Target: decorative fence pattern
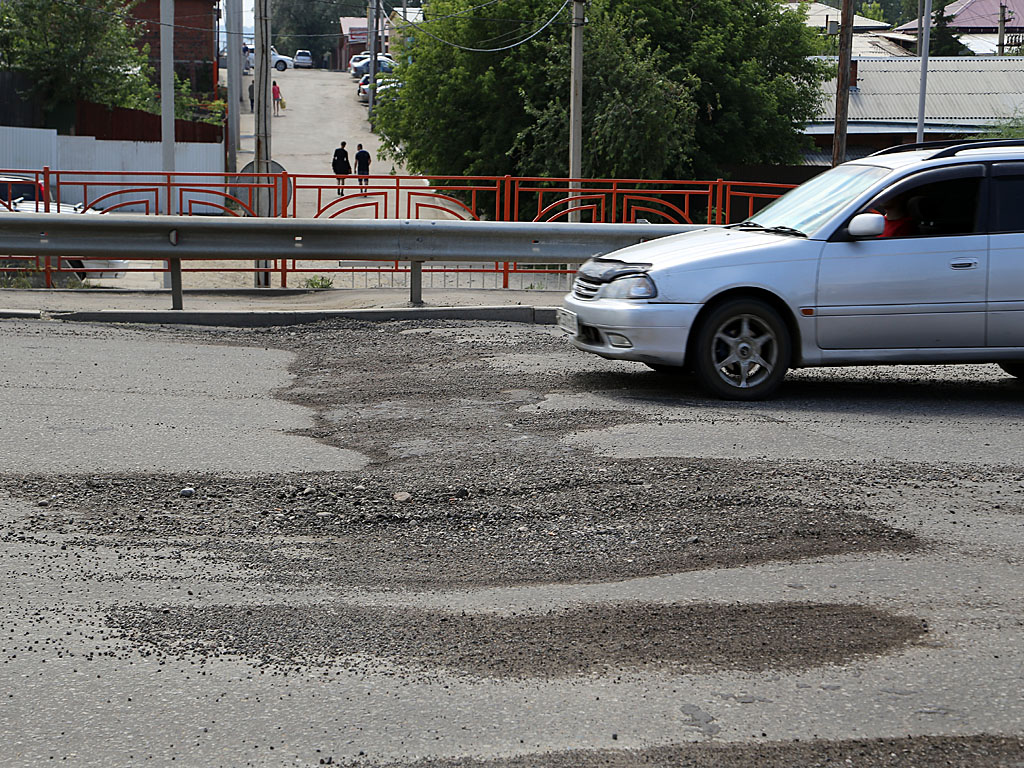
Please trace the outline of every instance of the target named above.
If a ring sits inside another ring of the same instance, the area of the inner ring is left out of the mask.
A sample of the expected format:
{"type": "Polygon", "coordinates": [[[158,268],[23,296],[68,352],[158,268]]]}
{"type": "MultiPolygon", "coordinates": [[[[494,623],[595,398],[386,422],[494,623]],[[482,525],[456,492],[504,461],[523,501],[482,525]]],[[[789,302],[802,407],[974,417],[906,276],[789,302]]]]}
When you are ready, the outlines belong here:
{"type": "MultiPolygon", "coordinates": [[[[620,179],[567,179],[504,177],[353,176],[338,178],[330,175],[118,172],[40,169],[0,171],[0,175],[27,177],[38,190],[35,206],[42,213],[50,210],[53,203],[76,202],[93,213],[126,212],[150,214],[256,216],[261,209],[270,217],[289,218],[424,219],[445,220],[623,223],[723,224],[741,220],[787,191],[792,185],[715,180],[699,181],[620,179]]],[[[399,275],[407,273],[406,267],[346,263],[330,269],[321,264],[305,266],[293,258],[257,267],[256,271],[279,274],[284,287],[289,272],[367,272],[399,275]]],[[[543,270],[534,265],[520,271],[517,264],[487,263],[483,252],[480,266],[436,267],[431,271],[500,274],[496,287],[509,287],[509,274],[568,274],[572,271],[557,263],[543,270]]],[[[0,215],[12,191],[0,180],[0,215]]]]}

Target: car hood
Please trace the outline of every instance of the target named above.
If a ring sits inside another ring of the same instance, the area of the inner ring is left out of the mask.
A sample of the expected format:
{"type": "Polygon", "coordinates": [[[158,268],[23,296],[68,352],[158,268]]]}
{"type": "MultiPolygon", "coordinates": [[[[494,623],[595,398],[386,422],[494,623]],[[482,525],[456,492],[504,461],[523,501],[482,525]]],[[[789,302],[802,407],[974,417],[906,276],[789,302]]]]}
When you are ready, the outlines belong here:
{"type": "Polygon", "coordinates": [[[629,263],[649,264],[651,274],[664,269],[685,266],[697,269],[779,260],[778,248],[792,248],[794,242],[802,242],[803,238],[763,232],[712,227],[704,229],[660,238],[619,250],[604,257],[629,263]]]}

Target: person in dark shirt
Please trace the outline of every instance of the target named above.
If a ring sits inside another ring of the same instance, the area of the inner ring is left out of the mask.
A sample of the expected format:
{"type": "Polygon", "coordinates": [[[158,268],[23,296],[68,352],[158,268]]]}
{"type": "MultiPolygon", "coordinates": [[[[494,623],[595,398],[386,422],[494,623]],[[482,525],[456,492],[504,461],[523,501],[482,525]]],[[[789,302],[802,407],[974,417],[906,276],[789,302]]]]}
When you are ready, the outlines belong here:
{"type": "Polygon", "coordinates": [[[364,193],[368,191],[368,179],[371,160],[371,156],[369,152],[363,148],[361,143],[357,145],[357,151],[355,155],[355,167],[359,185],[360,191],[364,193]]]}
{"type": "Polygon", "coordinates": [[[342,141],[339,147],[334,152],[332,160],[332,169],[337,178],[337,195],[342,196],[346,176],[351,175],[352,170],[346,146],[346,142],[342,141]]]}

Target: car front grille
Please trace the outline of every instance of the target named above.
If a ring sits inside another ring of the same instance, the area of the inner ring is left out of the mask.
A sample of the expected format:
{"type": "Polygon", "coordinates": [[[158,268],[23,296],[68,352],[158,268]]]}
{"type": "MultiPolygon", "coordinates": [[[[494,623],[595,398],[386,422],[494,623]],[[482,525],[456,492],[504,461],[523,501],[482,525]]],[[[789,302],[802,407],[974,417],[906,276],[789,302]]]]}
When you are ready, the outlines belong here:
{"type": "Polygon", "coordinates": [[[573,285],[573,294],[578,298],[586,300],[596,298],[600,288],[601,283],[592,282],[578,275],[575,279],[573,285]]]}

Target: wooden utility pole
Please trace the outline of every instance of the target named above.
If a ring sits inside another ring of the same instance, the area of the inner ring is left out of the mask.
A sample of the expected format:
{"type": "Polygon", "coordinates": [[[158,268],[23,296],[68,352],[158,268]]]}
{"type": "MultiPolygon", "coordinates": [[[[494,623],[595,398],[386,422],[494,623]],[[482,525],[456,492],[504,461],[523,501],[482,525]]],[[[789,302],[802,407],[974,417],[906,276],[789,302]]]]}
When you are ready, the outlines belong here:
{"type": "Polygon", "coordinates": [[[932,17],[932,0],[924,0],[925,10],[922,24],[921,47],[921,60],[918,113],[916,137],[916,142],[921,143],[924,139],[924,126],[926,102],[928,60],[930,45],[930,36],[932,17]]]}
{"type": "MultiPolygon", "coordinates": [[[[269,0],[256,0],[254,9],[255,33],[254,39],[255,57],[254,67],[255,125],[255,173],[269,174],[271,170],[271,69],[269,0]]],[[[267,177],[263,177],[255,190],[257,216],[268,218],[271,214],[271,189],[267,187],[267,177]]],[[[270,287],[270,274],[266,271],[270,266],[270,260],[256,260],[255,264],[254,287],[270,287]]]]}
{"type": "Polygon", "coordinates": [[[998,33],[998,45],[997,52],[999,56],[1005,56],[1005,36],[1006,14],[1006,6],[1004,3],[1000,3],[999,10],[998,33]]]}
{"type": "Polygon", "coordinates": [[[841,15],[839,39],[839,57],[836,98],[836,112],[834,132],[832,166],[837,166],[845,161],[846,151],[847,131],[852,51],[853,17],[853,0],[843,0],[841,15]]]}

